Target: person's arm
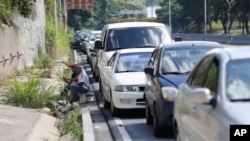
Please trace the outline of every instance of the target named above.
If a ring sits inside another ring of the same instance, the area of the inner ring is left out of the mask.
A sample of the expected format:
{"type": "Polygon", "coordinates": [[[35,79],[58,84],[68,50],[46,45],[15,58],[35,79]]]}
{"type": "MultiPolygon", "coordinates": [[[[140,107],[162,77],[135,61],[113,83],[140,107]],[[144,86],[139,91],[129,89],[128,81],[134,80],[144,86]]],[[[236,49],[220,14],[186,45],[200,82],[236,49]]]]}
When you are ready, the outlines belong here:
{"type": "Polygon", "coordinates": [[[63,77],[63,79],[66,83],[70,83],[69,78],[63,77]]]}

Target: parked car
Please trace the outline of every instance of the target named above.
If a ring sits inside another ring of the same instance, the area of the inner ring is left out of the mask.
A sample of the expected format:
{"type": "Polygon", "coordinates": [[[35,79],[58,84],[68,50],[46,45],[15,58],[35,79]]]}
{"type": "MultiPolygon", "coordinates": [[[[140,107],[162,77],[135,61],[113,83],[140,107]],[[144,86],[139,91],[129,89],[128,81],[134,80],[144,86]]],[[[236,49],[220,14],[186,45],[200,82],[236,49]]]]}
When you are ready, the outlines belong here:
{"type": "Polygon", "coordinates": [[[87,58],[90,64],[91,65],[92,65],[91,60],[91,53],[93,52],[95,53],[93,49],[94,43],[95,41],[100,39],[101,34],[101,30],[94,30],[93,32],[92,30],[88,38],[87,44],[84,46],[84,50],[86,50],[87,58]]]}
{"type": "Polygon", "coordinates": [[[86,29],[84,30],[76,31],[76,34],[75,34],[73,43],[71,43],[71,49],[76,49],[81,51],[85,51],[82,49],[83,43],[87,41],[87,37],[89,36],[90,32],[90,30],[86,29]]]}
{"type": "Polygon", "coordinates": [[[226,48],[215,49],[207,53],[190,74],[186,81],[179,87],[179,91],[176,100],[176,104],[174,107],[174,123],[176,139],[179,141],[229,141],[230,133],[230,125],[250,125],[250,115],[248,110],[250,106],[250,55],[249,57],[250,47],[228,47],[226,48]]]}
{"type": "Polygon", "coordinates": [[[143,96],[145,85],[145,75],[143,71],[144,67],[146,67],[152,52],[155,48],[136,48],[132,49],[125,49],[119,50],[113,54],[108,63],[108,65],[101,69],[104,74],[101,80],[101,90],[103,94],[103,98],[104,108],[108,108],[111,107],[111,111],[113,116],[119,115],[120,109],[140,109],[145,108],[145,102],[143,96]]]}
{"type": "Polygon", "coordinates": [[[158,137],[167,134],[171,135],[173,132],[173,109],[175,98],[177,94],[177,89],[181,83],[183,83],[191,70],[192,70],[194,66],[210,49],[216,48],[220,48],[223,46],[220,44],[215,42],[201,41],[183,41],[179,42],[174,42],[170,44],[161,46],[155,49],[149,62],[149,66],[144,69],[146,76],[146,84],[144,93],[146,101],[146,124],[153,124],[154,131],[154,136],[158,137]]]}
{"type": "Polygon", "coordinates": [[[154,46],[161,44],[171,43],[172,41],[171,37],[164,24],[160,23],[148,22],[125,22],[121,23],[117,23],[109,24],[105,25],[102,31],[101,37],[101,41],[97,41],[99,46],[95,46],[98,51],[97,58],[98,56],[97,63],[97,68],[99,71],[100,80],[101,78],[102,80],[103,74],[100,70],[100,69],[107,65],[107,62],[115,51],[120,49],[129,48],[151,47],[154,46]]]}

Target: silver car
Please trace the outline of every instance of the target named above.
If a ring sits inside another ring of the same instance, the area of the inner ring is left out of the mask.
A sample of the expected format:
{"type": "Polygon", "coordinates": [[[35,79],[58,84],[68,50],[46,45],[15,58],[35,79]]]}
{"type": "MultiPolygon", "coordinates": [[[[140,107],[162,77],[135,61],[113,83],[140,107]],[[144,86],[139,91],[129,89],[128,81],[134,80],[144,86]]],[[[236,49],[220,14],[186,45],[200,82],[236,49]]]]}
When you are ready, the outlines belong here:
{"type": "Polygon", "coordinates": [[[185,83],[184,83],[179,87],[177,96],[174,107],[174,122],[175,136],[177,141],[229,141],[230,133],[230,125],[243,125],[250,124],[250,72],[250,47],[231,47],[225,48],[214,49],[207,53],[205,57],[197,64],[188,77],[185,83]]]}

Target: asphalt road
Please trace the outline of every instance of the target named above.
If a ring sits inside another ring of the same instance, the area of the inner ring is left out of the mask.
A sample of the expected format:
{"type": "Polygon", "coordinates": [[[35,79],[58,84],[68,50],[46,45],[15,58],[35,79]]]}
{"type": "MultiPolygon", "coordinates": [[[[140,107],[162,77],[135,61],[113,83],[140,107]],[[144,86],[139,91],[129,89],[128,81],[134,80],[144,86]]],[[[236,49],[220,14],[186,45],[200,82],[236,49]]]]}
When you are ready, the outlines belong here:
{"type": "Polygon", "coordinates": [[[123,114],[119,117],[112,117],[111,113],[109,109],[104,109],[103,107],[102,98],[102,94],[99,90],[99,83],[94,80],[90,66],[87,62],[86,59],[86,55],[83,54],[78,52],[79,56],[82,56],[78,59],[81,59],[84,63],[85,70],[86,70],[89,75],[90,80],[92,84],[93,90],[95,93],[95,98],[96,104],[94,104],[90,107],[90,111],[94,127],[95,132],[96,140],[101,141],[109,141],[113,140],[118,141],[174,141],[173,137],[163,136],[165,137],[158,138],[154,137],[153,132],[153,127],[149,125],[146,124],[145,114],[145,110],[124,110],[123,114]]]}

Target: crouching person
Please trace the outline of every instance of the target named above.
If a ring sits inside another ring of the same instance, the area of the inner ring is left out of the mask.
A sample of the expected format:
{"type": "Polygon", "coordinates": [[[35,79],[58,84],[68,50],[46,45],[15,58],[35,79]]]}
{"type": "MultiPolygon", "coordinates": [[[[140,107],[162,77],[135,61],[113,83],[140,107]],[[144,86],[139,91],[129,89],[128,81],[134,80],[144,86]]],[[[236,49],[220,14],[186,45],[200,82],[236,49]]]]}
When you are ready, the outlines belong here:
{"type": "Polygon", "coordinates": [[[77,83],[74,83],[70,85],[70,89],[73,97],[74,98],[70,101],[73,102],[79,101],[79,93],[81,93],[82,95],[82,93],[86,94],[89,90],[89,78],[86,72],[85,71],[84,69],[83,71],[81,67],[77,65],[76,67],[77,75],[78,73],[77,79],[77,83]]]}

